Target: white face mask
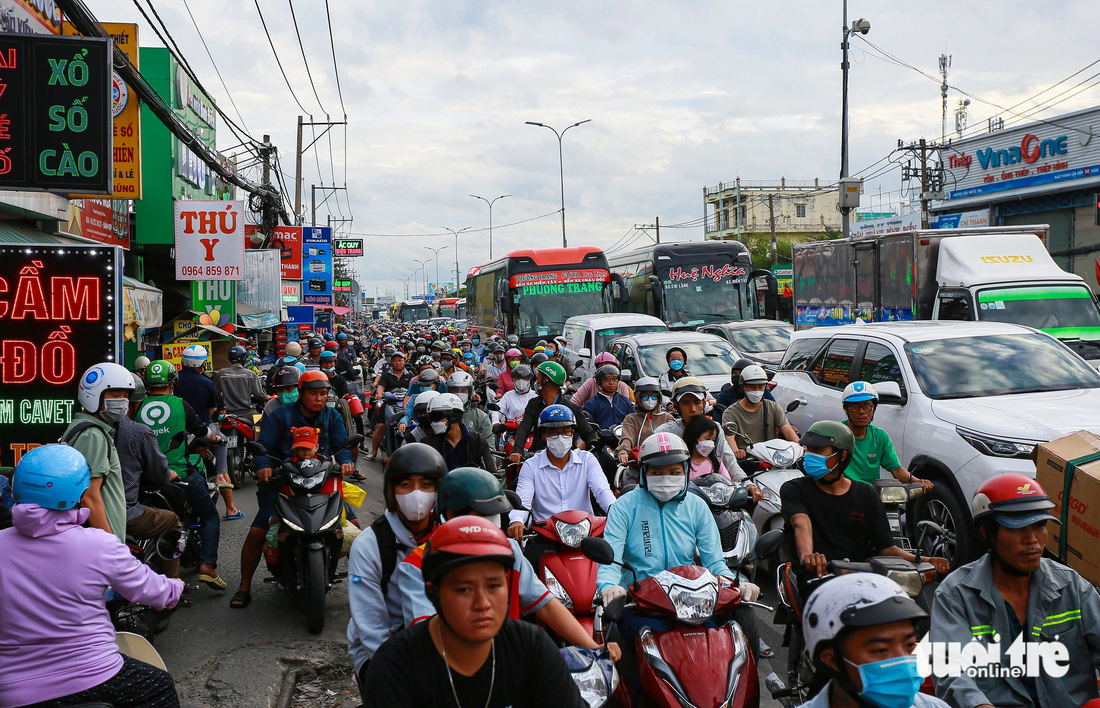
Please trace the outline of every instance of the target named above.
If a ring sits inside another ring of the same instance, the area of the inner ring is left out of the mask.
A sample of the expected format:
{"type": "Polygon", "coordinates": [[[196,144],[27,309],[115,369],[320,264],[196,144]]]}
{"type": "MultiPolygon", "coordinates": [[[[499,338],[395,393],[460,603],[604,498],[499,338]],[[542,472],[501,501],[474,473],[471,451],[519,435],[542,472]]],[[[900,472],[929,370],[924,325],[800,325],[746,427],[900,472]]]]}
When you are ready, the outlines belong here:
{"type": "Polygon", "coordinates": [[[656,407],[657,403],[657,399],[652,399],[642,398],[640,402],[641,407],[645,410],[652,410],[656,407]]]}
{"type": "Polygon", "coordinates": [[[717,443],[713,440],[699,440],[696,445],[696,450],[701,456],[707,457],[712,453],[717,443]]]}
{"type": "Polygon", "coordinates": [[[745,391],[746,398],[753,403],[758,403],[763,399],[764,395],[764,391],[745,391]]]}
{"type": "Polygon", "coordinates": [[[687,477],[683,475],[665,475],[651,476],[647,475],[646,482],[647,488],[652,495],[659,501],[666,502],[678,496],[684,490],[687,477]]]}
{"type": "Polygon", "coordinates": [[[403,495],[395,495],[398,508],[404,518],[415,523],[426,519],[434,506],[436,499],[436,493],[416,490],[403,495]]]}
{"type": "Polygon", "coordinates": [[[464,404],[468,401],[469,395],[466,391],[462,393],[455,393],[454,395],[458,397],[459,401],[464,404]]]}
{"type": "Polygon", "coordinates": [[[432,430],[436,435],[441,435],[446,432],[448,426],[447,421],[435,421],[431,423],[432,430]]]}
{"type": "Polygon", "coordinates": [[[557,436],[546,438],[547,450],[557,458],[562,458],[566,456],[572,448],[573,444],[572,436],[563,436],[557,436]]]}
{"type": "Polygon", "coordinates": [[[529,381],[521,379],[517,380],[514,380],[514,388],[517,393],[522,394],[527,393],[530,389],[531,385],[529,381]]]}

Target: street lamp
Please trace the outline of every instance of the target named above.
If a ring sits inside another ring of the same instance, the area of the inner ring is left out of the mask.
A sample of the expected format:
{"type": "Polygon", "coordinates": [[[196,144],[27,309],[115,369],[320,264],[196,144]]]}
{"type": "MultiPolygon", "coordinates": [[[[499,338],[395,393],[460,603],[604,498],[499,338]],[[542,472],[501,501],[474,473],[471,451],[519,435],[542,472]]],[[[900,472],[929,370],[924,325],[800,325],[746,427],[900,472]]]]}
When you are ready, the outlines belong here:
{"type": "Polygon", "coordinates": [[[439,273],[439,259],[438,255],[440,251],[445,249],[448,246],[443,246],[439,248],[434,248],[425,246],[425,248],[433,252],[435,256],[435,261],[437,265],[437,277],[436,282],[438,291],[440,286],[439,273]]]}
{"type": "Polygon", "coordinates": [[[458,231],[456,231],[448,227],[440,227],[454,234],[456,242],[455,278],[455,282],[456,296],[460,285],[458,254],[458,235],[470,229],[472,227],[465,227],[458,231]]]}
{"type": "MultiPolygon", "coordinates": [[[[863,18],[853,21],[849,28],[847,18],[847,0],[843,1],[842,71],[842,127],[841,150],[841,164],[839,190],[842,200],[846,198],[846,181],[849,176],[848,143],[848,75],[849,65],[848,58],[850,35],[856,33],[866,35],[870,31],[871,25],[869,21],[863,18]]],[[[851,207],[841,204],[842,220],[842,237],[847,238],[850,234],[850,215],[851,207]]]]}
{"type": "Polygon", "coordinates": [[[510,197],[512,195],[502,195],[490,200],[477,195],[471,194],[470,196],[486,202],[489,206],[489,259],[492,260],[492,207],[494,202],[501,199],[510,197]]]}
{"type": "Polygon", "coordinates": [[[563,240],[563,248],[567,247],[565,225],[564,179],[563,172],[562,143],[562,139],[565,133],[570,129],[591,121],[591,119],[587,119],[573,124],[563,129],[560,133],[552,127],[538,122],[527,121],[526,124],[547,128],[553,131],[557,138],[559,143],[559,167],[561,186],[561,209],[563,240]]]}
{"type": "Polygon", "coordinates": [[[432,259],[427,259],[426,261],[422,261],[418,259],[412,259],[417,263],[421,264],[419,269],[423,271],[424,277],[424,294],[427,294],[427,286],[426,265],[432,261],[432,259]]]}

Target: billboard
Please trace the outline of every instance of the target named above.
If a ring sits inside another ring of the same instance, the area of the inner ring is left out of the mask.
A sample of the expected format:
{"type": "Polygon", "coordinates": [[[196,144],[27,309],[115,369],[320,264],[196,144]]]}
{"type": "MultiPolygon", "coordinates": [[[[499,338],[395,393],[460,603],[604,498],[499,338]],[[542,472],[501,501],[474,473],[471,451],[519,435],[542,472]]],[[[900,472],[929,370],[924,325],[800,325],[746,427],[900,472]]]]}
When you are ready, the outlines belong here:
{"type": "Polygon", "coordinates": [[[327,227],[302,227],[302,303],[310,305],[333,305],[332,284],[332,250],[331,229],[327,227]]]}
{"type": "Polygon", "coordinates": [[[298,306],[289,306],[286,308],[288,317],[287,326],[305,326],[311,328],[314,320],[314,307],[310,305],[300,305],[298,306]]]}
{"type": "Polygon", "coordinates": [[[191,309],[198,314],[197,323],[217,327],[229,333],[234,333],[236,324],[236,303],[237,285],[236,281],[216,280],[210,280],[198,281],[191,281],[191,309]]]}
{"type": "Polygon", "coordinates": [[[352,285],[353,281],[349,279],[335,279],[333,282],[333,292],[347,293],[351,293],[353,289],[352,285]]]}
{"type": "Polygon", "coordinates": [[[75,413],[81,411],[77,396],[78,377],[95,363],[120,361],[121,308],[115,306],[122,301],[122,251],[110,246],[53,244],[0,248],[0,318],[5,324],[0,342],[0,466],[14,466],[25,451],[46,443],[57,441],[75,413]]]}
{"type": "Polygon", "coordinates": [[[283,226],[274,227],[270,248],[278,248],[280,252],[281,279],[286,280],[300,280],[302,263],[302,235],[303,227],[283,226]]]}
{"type": "Polygon", "coordinates": [[[112,189],[111,41],[100,38],[57,37],[48,35],[0,35],[0,129],[0,188],[55,191],[65,193],[110,194],[112,189]]]}
{"type": "Polygon", "coordinates": [[[300,305],[301,301],[301,281],[284,281],[282,283],[282,305],[289,306],[300,305]]]}
{"type": "Polygon", "coordinates": [[[243,201],[212,201],[180,200],[175,202],[175,260],[177,280],[237,280],[242,277],[244,262],[244,232],[243,201]]]}
{"type": "Polygon", "coordinates": [[[333,255],[337,257],[354,257],[363,256],[363,241],[360,239],[335,239],[333,243],[333,255]]]}

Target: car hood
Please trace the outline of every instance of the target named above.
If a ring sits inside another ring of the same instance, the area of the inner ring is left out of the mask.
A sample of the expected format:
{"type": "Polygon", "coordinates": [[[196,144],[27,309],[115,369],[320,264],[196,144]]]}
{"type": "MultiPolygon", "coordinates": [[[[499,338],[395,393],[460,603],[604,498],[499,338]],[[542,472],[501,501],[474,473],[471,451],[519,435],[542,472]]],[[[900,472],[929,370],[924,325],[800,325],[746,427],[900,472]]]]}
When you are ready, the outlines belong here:
{"type": "Polygon", "coordinates": [[[785,349],[784,351],[770,352],[744,352],[745,356],[750,359],[764,363],[775,365],[779,364],[785,353],[785,349]]]}
{"type": "Polygon", "coordinates": [[[1100,389],[1077,389],[1073,390],[993,396],[964,399],[931,401],[932,409],[937,418],[958,426],[997,437],[1036,441],[1051,441],[1080,430],[1100,431],[1100,389]]]}
{"type": "Polygon", "coordinates": [[[730,375],[706,375],[704,376],[698,376],[710,393],[716,396],[721,392],[723,386],[731,383],[730,375]]]}

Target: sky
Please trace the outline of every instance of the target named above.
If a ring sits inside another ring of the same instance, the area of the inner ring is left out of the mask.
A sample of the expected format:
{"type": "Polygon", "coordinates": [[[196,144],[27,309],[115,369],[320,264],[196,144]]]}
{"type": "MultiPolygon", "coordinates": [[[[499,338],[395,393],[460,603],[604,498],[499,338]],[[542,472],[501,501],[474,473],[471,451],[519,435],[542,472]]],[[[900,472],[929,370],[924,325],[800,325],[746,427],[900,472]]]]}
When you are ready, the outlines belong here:
{"type": "MultiPolygon", "coordinates": [[[[564,135],[562,152],[568,244],[617,248],[645,245],[648,237],[631,227],[661,218],[663,241],[702,240],[703,188],[734,180],[837,180],[840,166],[842,0],[700,3],[608,0],[601,2],[505,2],[454,0],[383,2],[331,0],[332,44],[323,0],[259,1],[259,7],[290,86],[284,81],[253,0],[85,0],[103,22],[139,22],[141,46],[164,46],[136,8],[153,6],[200,80],[225,112],[257,139],[270,133],[292,193],[297,115],[312,115],[315,121],[348,119],[304,155],[303,208],[308,220],[310,184],[346,185],[318,211],[320,224],[330,212],[348,234],[364,238],[366,255],[354,261],[364,293],[403,295],[410,268],[418,281],[453,281],[457,239],[444,229],[471,229],[458,237],[458,272],[489,260],[488,206],[470,195],[509,196],[493,206],[493,253],[562,245],[558,144],[550,130],[524,124],[530,120],[560,128],[590,118],[564,135]]],[[[1011,126],[1036,104],[1060,102],[1035,115],[1044,119],[1100,104],[1100,90],[1085,90],[1100,64],[1054,86],[1097,59],[1094,28],[1100,24],[1100,3],[1083,1],[881,2],[851,0],[848,22],[864,16],[872,23],[867,40],[853,39],[849,85],[851,174],[866,176],[865,195],[900,191],[901,170],[887,160],[898,143],[942,135],[937,56],[950,53],[949,130],[953,136],[953,111],[966,91],[970,130],[979,135],[994,114],[1011,126]],[[879,50],[934,77],[883,58],[879,50]]],[[[218,147],[231,155],[240,141],[219,120],[218,147]]]]}

